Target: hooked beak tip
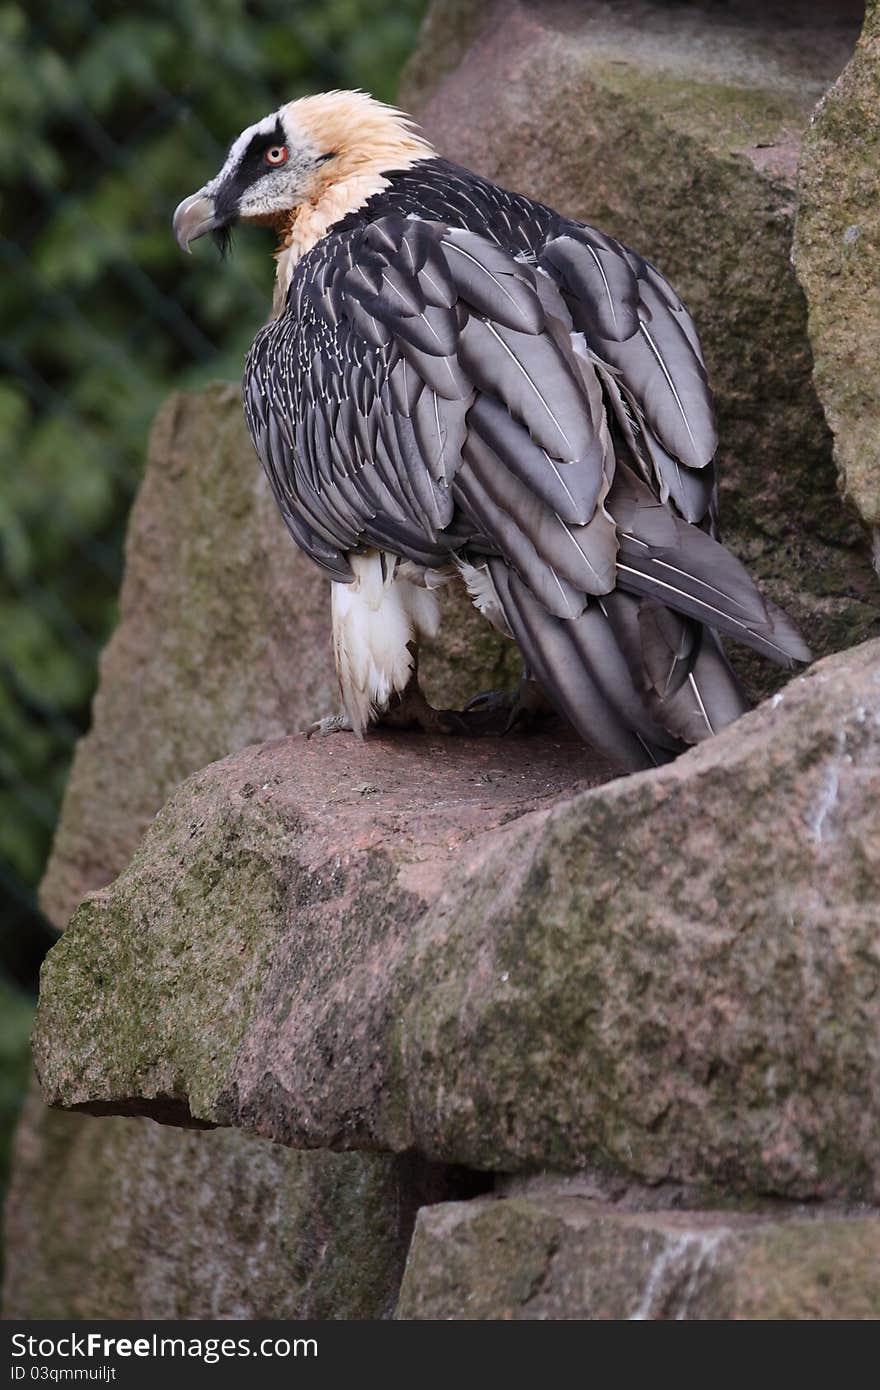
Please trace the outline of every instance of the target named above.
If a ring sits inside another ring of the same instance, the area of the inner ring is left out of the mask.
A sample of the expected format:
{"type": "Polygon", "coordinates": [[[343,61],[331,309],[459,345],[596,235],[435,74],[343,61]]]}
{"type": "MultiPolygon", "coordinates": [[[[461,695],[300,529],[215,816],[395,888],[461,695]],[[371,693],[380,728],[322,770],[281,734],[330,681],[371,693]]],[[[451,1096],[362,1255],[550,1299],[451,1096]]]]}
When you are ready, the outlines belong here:
{"type": "Polygon", "coordinates": [[[191,242],[218,226],[213,198],[202,192],[198,192],[183,200],[175,211],[173,219],[173,234],[178,245],[183,252],[191,255],[191,242]]]}

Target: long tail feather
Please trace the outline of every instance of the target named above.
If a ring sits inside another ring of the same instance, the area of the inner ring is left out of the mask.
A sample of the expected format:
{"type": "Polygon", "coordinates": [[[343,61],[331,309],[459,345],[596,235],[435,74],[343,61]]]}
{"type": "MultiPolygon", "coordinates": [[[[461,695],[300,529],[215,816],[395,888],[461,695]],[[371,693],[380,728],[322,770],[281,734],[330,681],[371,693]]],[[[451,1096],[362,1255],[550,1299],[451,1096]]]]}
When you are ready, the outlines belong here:
{"type": "Polygon", "coordinates": [[[696,743],[726,727],[749,708],[749,703],[724,653],[719,640],[711,630],[691,620],[661,609],[651,601],[618,590],[601,600],[618,643],[629,665],[636,685],[643,688],[646,705],[652,717],[668,731],[688,744],[696,743]],[[678,639],[675,680],[666,684],[659,683],[651,665],[657,658],[657,634],[665,629],[671,635],[675,635],[676,623],[683,633],[678,639]]]}
{"type": "Polygon", "coordinates": [[[665,702],[665,723],[689,742],[717,733],[749,709],[749,702],[725,655],[718,638],[711,629],[703,628],[700,634],[700,646],[687,681],[670,701],[665,702]]]}
{"type": "MultiPolygon", "coordinates": [[[[643,770],[669,760],[674,755],[670,748],[660,747],[628,725],[619,709],[610,703],[584,659],[585,635],[578,642],[573,631],[576,621],[557,618],[548,612],[503,560],[491,556],[487,562],[495,589],[507,620],[529,668],[555,706],[574,726],[582,737],[627,771],[643,770]]],[[[646,712],[641,722],[653,727],[646,712]]],[[[670,742],[660,730],[664,744],[670,742]]]]}
{"type": "Polygon", "coordinates": [[[785,613],[765,601],[744,566],[727,549],[698,527],[689,524],[661,505],[646,486],[625,466],[620,463],[606,504],[619,527],[618,584],[625,591],[645,596],[743,642],[786,668],[811,660],[811,652],[785,613]]]}

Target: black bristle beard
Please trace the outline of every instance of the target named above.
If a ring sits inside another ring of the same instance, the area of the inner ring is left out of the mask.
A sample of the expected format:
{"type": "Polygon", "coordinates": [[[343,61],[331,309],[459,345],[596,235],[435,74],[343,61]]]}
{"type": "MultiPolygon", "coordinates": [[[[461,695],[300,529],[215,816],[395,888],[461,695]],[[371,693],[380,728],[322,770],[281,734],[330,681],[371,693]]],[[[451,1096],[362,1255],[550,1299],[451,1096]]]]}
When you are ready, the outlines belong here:
{"type": "Polygon", "coordinates": [[[217,227],[213,231],[213,239],[222,259],[226,259],[230,252],[233,238],[232,233],[232,229],[230,225],[225,225],[217,227]]]}

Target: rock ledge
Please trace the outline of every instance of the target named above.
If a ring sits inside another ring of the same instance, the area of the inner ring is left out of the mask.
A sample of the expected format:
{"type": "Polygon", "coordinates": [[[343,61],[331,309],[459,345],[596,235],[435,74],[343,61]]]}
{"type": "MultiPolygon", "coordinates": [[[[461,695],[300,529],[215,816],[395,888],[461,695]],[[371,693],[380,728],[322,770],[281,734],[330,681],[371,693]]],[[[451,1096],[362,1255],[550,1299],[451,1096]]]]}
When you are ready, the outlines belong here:
{"type": "Polygon", "coordinates": [[[175,1117],[241,1128],[291,1146],[421,1153],[430,1160],[503,1171],[607,1165],[655,1182],[668,1179],[797,1196],[877,1196],[880,1191],[880,960],[875,919],[880,870],[880,642],[821,662],[727,732],[660,771],[595,785],[606,774],[580,746],[556,740],[434,743],[414,737],[308,743],[298,737],[249,748],[200,772],[177,790],[117,883],[86,900],[46,962],[34,1047],[46,1097],[53,1106],[175,1117]]]}

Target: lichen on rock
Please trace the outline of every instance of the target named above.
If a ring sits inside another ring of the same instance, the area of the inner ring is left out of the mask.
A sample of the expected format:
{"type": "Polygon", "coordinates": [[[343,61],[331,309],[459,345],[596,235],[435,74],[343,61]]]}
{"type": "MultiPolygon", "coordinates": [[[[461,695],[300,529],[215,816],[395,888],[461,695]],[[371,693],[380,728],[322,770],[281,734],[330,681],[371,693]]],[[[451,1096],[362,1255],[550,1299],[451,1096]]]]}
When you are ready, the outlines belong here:
{"type": "Polygon", "coordinates": [[[821,102],[805,139],[801,160],[796,245],[796,269],[807,296],[816,385],[833,436],[842,494],[874,534],[876,561],[880,569],[880,397],[880,281],[877,270],[880,259],[880,11],[875,0],[869,0],[862,36],[848,65],[821,102]]]}
{"type": "Polygon", "coordinates": [[[502,1172],[602,1164],[650,1182],[672,1179],[795,1197],[877,1198],[880,1188],[876,903],[880,889],[880,641],[821,662],[736,725],[660,770],[612,781],[579,744],[562,740],[427,742],[417,736],[341,740],[332,748],[289,738],[243,751],[198,773],[175,793],[117,883],[86,900],[45,964],[34,1050],[45,1094],[53,1105],[167,1117],[171,1100],[188,1120],[239,1127],[291,1146],[413,1151],[432,1161],[502,1172]]]}

